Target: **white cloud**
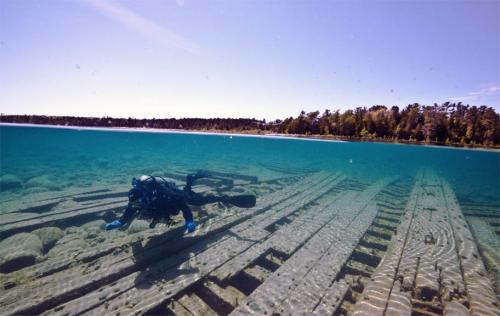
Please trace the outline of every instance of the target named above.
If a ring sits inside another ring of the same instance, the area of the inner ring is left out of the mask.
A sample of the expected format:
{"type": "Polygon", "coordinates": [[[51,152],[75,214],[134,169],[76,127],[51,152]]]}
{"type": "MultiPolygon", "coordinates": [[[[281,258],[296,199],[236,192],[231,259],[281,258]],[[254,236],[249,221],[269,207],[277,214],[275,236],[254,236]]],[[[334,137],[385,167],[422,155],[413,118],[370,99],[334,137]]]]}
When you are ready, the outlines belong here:
{"type": "Polygon", "coordinates": [[[118,2],[114,1],[88,0],[82,0],[101,14],[111,19],[116,21],[133,30],[143,34],[144,36],[165,47],[174,48],[186,51],[195,55],[201,55],[202,53],[200,47],[192,41],[179,35],[172,31],[142,16],[118,2]]]}
{"type": "Polygon", "coordinates": [[[495,95],[500,92],[500,84],[494,83],[490,84],[486,84],[480,85],[480,87],[478,90],[470,92],[466,95],[464,96],[454,97],[448,98],[452,101],[472,101],[481,100],[481,98],[489,96],[495,95]]]}

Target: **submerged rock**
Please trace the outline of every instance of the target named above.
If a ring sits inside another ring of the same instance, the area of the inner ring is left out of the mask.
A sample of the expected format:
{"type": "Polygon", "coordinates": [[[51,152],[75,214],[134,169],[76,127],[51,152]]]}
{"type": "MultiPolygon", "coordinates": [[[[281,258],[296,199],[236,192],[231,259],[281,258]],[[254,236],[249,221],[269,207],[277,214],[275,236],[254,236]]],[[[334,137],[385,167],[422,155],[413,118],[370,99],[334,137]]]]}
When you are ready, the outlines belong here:
{"type": "Polygon", "coordinates": [[[82,234],[84,233],[84,229],[80,228],[82,227],[70,226],[65,229],[66,234],[82,234]]]}
{"type": "Polygon", "coordinates": [[[12,191],[21,189],[23,187],[22,182],[17,176],[10,174],[6,174],[1,176],[0,177],[0,191],[5,191],[12,190],[12,191]]]}
{"type": "Polygon", "coordinates": [[[42,243],[44,252],[46,252],[50,250],[56,243],[56,242],[64,236],[64,233],[60,228],[56,227],[46,227],[35,230],[32,233],[38,236],[42,243]]]}
{"type": "Polygon", "coordinates": [[[49,189],[41,187],[31,187],[33,188],[29,188],[24,191],[27,194],[33,194],[37,193],[48,192],[49,190],[49,189]]]}
{"type": "Polygon", "coordinates": [[[93,239],[95,238],[104,230],[106,222],[103,220],[95,220],[85,224],[80,227],[82,229],[86,232],[86,239],[93,239]]]}
{"type": "Polygon", "coordinates": [[[103,220],[96,220],[88,222],[81,226],[81,228],[86,229],[84,230],[88,230],[91,228],[96,228],[100,230],[104,230],[104,229],[106,222],[103,220]]]}
{"type": "Polygon", "coordinates": [[[56,245],[47,253],[50,258],[56,258],[54,257],[62,258],[64,257],[71,258],[77,255],[83,251],[88,247],[88,244],[81,235],[77,234],[70,234],[65,236],[57,241],[56,245]]]}
{"type": "Polygon", "coordinates": [[[28,188],[45,188],[52,191],[56,191],[61,189],[61,186],[52,178],[46,175],[42,175],[44,176],[40,176],[34,177],[28,180],[25,185],[28,188]]]}
{"type": "Polygon", "coordinates": [[[20,233],[5,239],[0,242],[0,272],[7,273],[15,271],[34,264],[42,255],[43,246],[42,242],[37,235],[30,233],[20,233]]]}
{"type": "Polygon", "coordinates": [[[148,228],[149,230],[149,223],[146,221],[137,219],[133,221],[128,228],[128,233],[131,234],[147,230],[148,228]]]}

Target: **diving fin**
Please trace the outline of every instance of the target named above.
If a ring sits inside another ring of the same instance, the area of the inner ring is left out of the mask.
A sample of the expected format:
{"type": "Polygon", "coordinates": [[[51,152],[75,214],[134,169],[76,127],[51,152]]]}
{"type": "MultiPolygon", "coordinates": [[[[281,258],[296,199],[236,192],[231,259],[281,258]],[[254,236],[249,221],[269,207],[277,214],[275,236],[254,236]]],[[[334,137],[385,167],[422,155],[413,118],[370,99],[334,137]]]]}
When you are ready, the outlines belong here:
{"type": "Polygon", "coordinates": [[[226,198],[224,202],[228,203],[241,208],[250,208],[255,206],[256,204],[256,196],[252,195],[247,194],[249,195],[245,195],[229,196],[226,198]]]}

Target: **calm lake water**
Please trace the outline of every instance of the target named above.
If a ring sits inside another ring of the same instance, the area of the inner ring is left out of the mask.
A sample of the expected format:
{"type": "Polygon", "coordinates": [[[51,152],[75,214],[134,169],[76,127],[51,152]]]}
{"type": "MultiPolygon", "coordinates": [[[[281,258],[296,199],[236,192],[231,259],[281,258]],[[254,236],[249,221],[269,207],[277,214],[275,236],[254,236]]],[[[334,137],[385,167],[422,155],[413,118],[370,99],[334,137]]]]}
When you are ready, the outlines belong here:
{"type": "Polygon", "coordinates": [[[77,188],[130,183],[131,178],[141,174],[162,173],[173,170],[189,172],[198,169],[206,169],[224,172],[234,172],[254,176],[264,180],[324,170],[344,172],[349,177],[368,183],[387,176],[412,177],[420,167],[431,167],[450,182],[459,198],[473,198],[498,204],[500,197],[500,152],[388,144],[318,141],[293,139],[169,133],[130,132],[15,126],[0,126],[1,156],[0,175],[2,179],[0,199],[22,199],[31,194],[49,191],[63,191],[77,188]]]}
{"type": "MultiPolygon", "coordinates": [[[[415,287],[422,290],[407,290],[406,294],[416,299],[413,309],[419,316],[421,309],[443,314],[449,298],[433,288],[441,288],[436,271],[468,269],[461,273],[443,274],[443,284],[472,284],[466,289],[457,287],[450,290],[472,306],[481,305],[497,314],[496,296],[500,291],[500,238],[500,152],[388,144],[335,142],[282,138],[176,133],[35,127],[2,125],[0,129],[0,315],[48,315],[117,314],[186,315],[186,309],[201,314],[238,315],[249,307],[256,315],[278,311],[280,315],[308,314],[325,309],[324,314],[351,315],[357,309],[369,308],[365,315],[372,315],[372,301],[362,299],[362,295],[370,295],[371,278],[386,274],[388,264],[405,260],[419,270],[415,287]],[[186,232],[184,219],[179,215],[152,227],[149,218],[139,218],[119,230],[104,230],[105,224],[119,218],[125,209],[132,178],[145,174],[166,176],[183,185],[186,175],[200,169],[211,171],[211,177],[197,182],[193,189],[199,193],[236,195],[250,193],[257,196],[257,206],[246,208],[217,203],[191,207],[197,227],[193,232],[186,232]],[[449,188],[440,178],[450,182],[461,206],[457,208],[449,188]],[[469,225],[475,239],[470,237],[469,225]]],[[[401,277],[394,275],[392,286],[399,289],[401,277]]]]}

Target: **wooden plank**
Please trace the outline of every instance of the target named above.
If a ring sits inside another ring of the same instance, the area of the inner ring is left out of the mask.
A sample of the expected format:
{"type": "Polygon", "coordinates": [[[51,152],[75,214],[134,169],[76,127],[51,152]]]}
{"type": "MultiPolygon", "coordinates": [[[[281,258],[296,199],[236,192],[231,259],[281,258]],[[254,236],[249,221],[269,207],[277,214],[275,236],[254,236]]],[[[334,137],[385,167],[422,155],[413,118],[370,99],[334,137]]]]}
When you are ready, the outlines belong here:
{"type": "Polygon", "coordinates": [[[443,315],[448,316],[468,316],[469,314],[469,310],[462,304],[456,301],[452,301],[445,305],[445,308],[443,312],[443,315]]]}
{"type": "Polygon", "coordinates": [[[346,295],[350,289],[349,285],[342,279],[335,283],[335,286],[330,286],[325,294],[320,301],[311,314],[319,316],[330,316],[334,314],[337,310],[346,295]]]}
{"type": "MultiPolygon", "coordinates": [[[[368,209],[360,215],[352,227],[347,231],[343,238],[344,242],[342,246],[346,247],[346,251],[341,250],[328,253],[318,262],[300,285],[293,290],[291,295],[285,300],[286,304],[283,313],[310,314],[312,313],[320,315],[326,314],[330,315],[334,313],[342,302],[343,295],[347,293],[348,287],[344,280],[335,281],[339,272],[349,259],[354,245],[358,244],[363,235],[375,218],[377,212],[373,204],[366,207],[368,209]]],[[[387,192],[385,188],[383,195],[387,192]]]]}
{"type": "MultiPolygon", "coordinates": [[[[342,251],[350,246],[340,247],[344,244],[343,239],[346,232],[378,192],[395,179],[384,179],[371,186],[363,192],[359,193],[356,199],[349,198],[341,199],[332,206],[339,209],[335,211],[339,215],[329,222],[302,247],[296,251],[290,259],[289,259],[277,270],[240,305],[231,313],[235,315],[244,314],[266,314],[270,315],[273,311],[279,313],[284,313],[283,302],[292,290],[298,286],[303,277],[309,273],[322,257],[326,254],[336,252],[338,248],[342,251]]],[[[351,251],[356,245],[355,243],[350,245],[351,251]]]]}
{"type": "MultiPolygon", "coordinates": [[[[88,250],[75,258],[75,260],[86,262],[104,255],[120,250],[121,255],[116,257],[116,261],[124,259],[131,254],[122,253],[123,247],[137,240],[134,238],[125,237],[102,246],[97,249],[93,248],[88,250]]],[[[305,185],[310,184],[307,180],[305,183],[300,181],[297,185],[264,197],[259,197],[256,206],[256,211],[260,211],[280,202],[289,198],[297,194],[297,189],[300,189],[301,184],[305,185]]],[[[141,234],[148,246],[147,248],[151,248],[154,246],[158,246],[174,238],[180,238],[184,232],[174,229],[173,234],[170,233],[159,236],[155,235],[164,233],[166,229],[159,229],[155,228],[155,230],[149,230],[141,234]],[[155,239],[148,239],[148,237],[153,238],[155,239]]],[[[62,259],[44,263],[40,266],[30,270],[33,276],[49,275],[51,271],[58,271],[74,263],[66,258],[60,258],[62,259]]],[[[218,225],[235,221],[237,215],[233,215],[226,218],[219,218],[218,225]]],[[[199,229],[208,232],[213,225],[200,223],[199,229]]],[[[20,271],[28,275],[27,271],[20,271]]],[[[243,212],[240,217],[246,216],[243,212]]]]}
{"type": "MultiPolygon", "coordinates": [[[[71,261],[66,258],[57,258],[53,260],[48,260],[37,265],[18,271],[11,275],[4,276],[0,274],[0,281],[19,283],[23,280],[46,276],[64,269],[79,262],[88,262],[117,251],[121,251],[125,247],[137,241],[138,236],[128,236],[124,238],[121,237],[116,240],[85,250],[78,254],[71,261]]],[[[311,186],[314,181],[321,181],[325,179],[326,174],[317,174],[313,176],[305,178],[286,188],[267,195],[258,197],[254,215],[270,207],[284,201],[294,202],[292,198],[303,191],[304,187],[311,186]]],[[[158,246],[174,238],[180,237],[183,233],[182,224],[169,228],[158,226],[154,229],[143,232],[139,235],[145,242],[148,242],[148,247],[158,246]],[[163,234],[167,231],[171,232],[168,234],[163,234]]],[[[217,223],[218,225],[235,221],[252,211],[247,209],[244,214],[228,214],[228,216],[217,217],[217,223]]],[[[216,222],[211,218],[206,224],[203,219],[199,224],[199,229],[207,232],[214,228],[211,223],[216,222]]]]}
{"type": "Polygon", "coordinates": [[[109,187],[92,187],[94,188],[74,189],[65,189],[65,191],[53,191],[37,193],[25,196],[21,199],[13,199],[9,201],[2,201],[2,215],[5,214],[15,212],[24,212],[31,213],[32,210],[43,209],[48,206],[55,205],[64,201],[70,200],[74,197],[93,194],[99,194],[112,191],[109,187]]]}
{"type": "MultiPolygon", "coordinates": [[[[71,199],[62,201],[49,212],[35,213],[14,213],[2,214],[0,221],[0,228],[2,231],[5,227],[16,226],[12,224],[20,223],[23,224],[30,220],[40,219],[41,221],[45,217],[53,216],[59,214],[71,213],[91,208],[115,203],[120,202],[125,202],[129,200],[124,197],[112,197],[114,198],[101,199],[97,201],[92,201],[92,203],[86,205],[75,201],[71,199]]],[[[29,223],[25,226],[29,227],[29,223]]],[[[22,225],[18,226],[21,227],[22,225]]]]}
{"type": "Polygon", "coordinates": [[[472,217],[467,219],[467,221],[470,225],[471,230],[476,240],[483,259],[487,266],[489,272],[494,275],[495,291],[498,298],[500,295],[500,238],[496,234],[489,223],[478,217],[472,217]]]}
{"type": "Polygon", "coordinates": [[[456,311],[462,313],[465,308],[458,308],[458,304],[464,307],[470,306],[470,314],[492,315],[499,312],[495,297],[469,230],[451,189],[447,183],[428,170],[419,174],[407,208],[407,212],[389,249],[372,278],[373,282],[367,286],[360,301],[356,305],[353,315],[410,315],[415,305],[424,302],[433,308],[444,308],[447,314],[456,311]],[[469,282],[474,286],[469,286],[469,282]]]}
{"type": "Polygon", "coordinates": [[[494,212],[476,211],[465,211],[462,213],[466,216],[477,217],[482,217],[494,220],[498,220],[500,219],[500,215],[498,212],[494,212]]]}
{"type": "Polygon", "coordinates": [[[434,301],[434,297],[439,298],[440,285],[439,281],[441,275],[442,279],[442,284],[445,288],[446,296],[453,292],[453,288],[457,290],[457,294],[464,295],[464,285],[461,279],[457,256],[451,228],[447,222],[447,212],[445,202],[440,195],[440,186],[424,186],[424,197],[421,201],[422,207],[414,220],[412,231],[414,233],[410,242],[414,242],[407,249],[410,251],[415,251],[419,256],[418,266],[415,281],[415,290],[417,298],[425,301],[434,301]],[[444,278],[447,271],[452,274],[449,278],[444,278]],[[457,287],[453,287],[454,282],[458,282],[457,287]],[[439,269],[445,269],[440,272],[439,269]]]}
{"type": "MultiPolygon", "coordinates": [[[[256,208],[256,212],[264,210],[271,206],[280,202],[287,201],[292,197],[297,194],[297,189],[302,189],[299,185],[310,185],[309,181],[305,181],[305,183],[299,183],[295,186],[292,186],[291,190],[284,190],[284,192],[277,192],[271,196],[268,196],[259,198],[256,208]],[[281,199],[276,202],[275,198],[281,199]],[[281,200],[282,197],[285,200],[281,200]]],[[[200,232],[204,233],[215,230],[218,228],[224,227],[225,224],[234,222],[238,219],[234,216],[218,221],[216,225],[200,225],[200,232]]],[[[182,236],[182,231],[178,231],[177,233],[162,236],[160,236],[165,238],[156,238],[151,241],[155,242],[149,242],[148,246],[145,250],[158,246],[160,246],[173,238],[182,236]]],[[[113,265],[117,262],[120,262],[130,257],[130,255],[122,251],[119,256],[114,256],[113,260],[109,264],[113,265]]],[[[46,283],[49,284],[53,282],[64,284],[63,280],[59,280],[55,275],[47,279],[46,283]]],[[[75,267],[74,271],[67,274],[72,275],[78,275],[82,272],[78,272],[77,268],[86,269],[86,265],[82,265],[75,267]]],[[[116,246],[120,248],[125,244],[118,242],[116,246]]],[[[97,262],[95,265],[105,267],[101,262],[97,262]]],[[[319,180],[325,179],[325,176],[319,175],[319,180]]],[[[242,213],[239,218],[245,218],[246,214],[242,213]]],[[[36,286],[30,285],[29,288],[36,288],[36,286]]],[[[30,292],[30,290],[26,290],[25,294],[30,292]]],[[[67,263],[67,259],[62,261],[67,263]]],[[[88,256],[84,256],[83,258],[88,258],[88,256]]],[[[61,273],[62,276],[67,273],[61,273]]],[[[307,180],[314,180],[311,178],[307,180]]],[[[147,242],[146,238],[145,242],[147,242]]]]}
{"type": "Polygon", "coordinates": [[[398,278],[402,280],[399,291],[393,291],[388,303],[387,310],[393,312],[412,310],[411,293],[415,293],[415,298],[436,304],[440,297],[449,300],[455,299],[463,301],[466,295],[464,283],[460,275],[460,269],[451,227],[448,218],[447,208],[443,197],[440,191],[441,186],[439,180],[433,172],[425,170],[421,185],[422,189],[413,221],[403,253],[398,271],[398,278]],[[440,278],[442,286],[442,293],[440,293],[440,278]]]}
{"type": "MultiPolygon", "coordinates": [[[[402,254],[405,247],[418,203],[420,197],[422,193],[422,183],[423,171],[419,171],[415,179],[415,183],[412,190],[403,216],[395,234],[393,236],[385,256],[384,257],[371,278],[372,280],[364,290],[362,298],[357,303],[353,315],[385,315],[388,300],[392,293],[397,274],[398,274],[402,254]]],[[[405,312],[401,311],[402,314],[412,313],[406,308],[405,312]]]]}
{"type": "Polygon", "coordinates": [[[209,280],[203,283],[207,290],[211,291],[215,295],[226,303],[234,308],[245,298],[245,295],[235,288],[228,285],[223,288],[216,283],[209,280]]]}
{"type": "Polygon", "coordinates": [[[377,213],[376,209],[374,205],[370,205],[365,207],[362,211],[351,224],[348,230],[345,230],[341,241],[334,246],[335,251],[332,250],[324,254],[322,257],[306,275],[301,283],[294,289],[291,292],[281,305],[285,314],[295,312],[302,314],[311,314],[320,302],[327,306],[335,306],[334,302],[329,301],[329,297],[325,297],[325,293],[339,293],[344,292],[344,284],[335,280],[341,269],[348,261],[354,249],[370,225],[377,213]]]}
{"type": "MultiPolygon", "coordinates": [[[[185,262],[181,266],[185,265],[196,271],[180,275],[179,274],[176,264],[171,265],[172,257],[156,262],[149,267],[147,275],[134,273],[120,280],[116,285],[120,290],[120,295],[110,300],[107,310],[103,305],[96,306],[92,313],[118,312],[126,314],[131,313],[144,313],[158,306],[181,290],[192,284],[218,267],[247,249],[261,239],[270,234],[265,228],[273,222],[294,212],[304,205],[314,200],[331,189],[335,179],[327,179],[327,183],[323,183],[309,191],[291,206],[276,212],[272,212],[258,215],[232,228],[225,234],[226,238],[200,253],[187,249],[182,252],[192,252],[196,255],[187,259],[184,254],[180,259],[185,262]],[[153,286],[158,278],[169,280],[162,288],[153,286]],[[127,308],[122,305],[126,301],[138,302],[131,308],[127,308]]],[[[68,309],[73,311],[74,307],[68,309]]]]}
{"type": "Polygon", "coordinates": [[[75,220],[78,218],[88,216],[92,214],[97,213],[122,209],[126,206],[127,199],[117,198],[110,202],[103,205],[95,205],[78,208],[75,210],[56,211],[56,212],[18,222],[2,225],[0,228],[0,238],[5,238],[13,234],[24,231],[30,231],[41,227],[48,226],[57,225],[64,221],[75,220]]]}
{"type": "Polygon", "coordinates": [[[181,304],[194,316],[217,316],[217,313],[213,310],[200,298],[196,294],[192,293],[188,295],[184,295],[177,301],[181,304]]]}
{"type": "MultiPolygon", "coordinates": [[[[334,204],[338,197],[334,197],[332,201],[319,210],[313,209],[316,211],[307,210],[297,218],[290,224],[272,234],[267,238],[260,241],[246,251],[223,265],[211,274],[215,278],[222,282],[232,277],[247,266],[254,262],[258,258],[271,249],[288,255],[293,253],[301,246],[315,233],[333,218],[336,214],[336,209],[332,208],[332,204],[334,204]]],[[[344,199],[352,199],[354,194],[352,191],[344,195],[344,199]]],[[[342,177],[338,180],[342,181],[342,177]]]]}
{"type": "MultiPolygon", "coordinates": [[[[24,206],[9,213],[2,213],[0,219],[0,226],[17,223],[26,223],[26,220],[42,218],[58,214],[71,213],[81,210],[117,202],[128,202],[128,188],[120,187],[116,189],[98,190],[90,192],[84,192],[79,194],[67,195],[52,199],[30,202],[28,206],[24,206]],[[51,209],[48,211],[39,211],[47,208],[51,209]]],[[[209,186],[197,185],[195,191],[199,193],[205,193],[213,189],[209,186]]],[[[66,217],[61,218],[65,219],[66,217]]]]}
{"type": "MultiPolygon", "coordinates": [[[[230,219],[226,222],[214,222],[209,229],[202,227],[197,234],[178,239],[174,242],[169,242],[169,252],[165,254],[165,249],[161,246],[168,241],[147,249],[141,256],[142,260],[150,263],[165,257],[169,253],[183,249],[198,242],[203,241],[195,251],[199,252],[216,244],[225,238],[228,239],[229,234],[237,234],[241,230],[250,228],[259,222],[265,224],[264,218],[271,222],[284,209],[298,202],[306,202],[313,199],[329,189],[328,183],[334,181],[327,174],[308,178],[311,182],[300,183],[293,187],[300,192],[294,190],[282,196],[276,194],[273,198],[280,198],[281,202],[277,203],[272,198],[266,197],[258,200],[258,207],[252,211],[248,210],[239,214],[239,217],[230,219]],[[224,232],[223,238],[218,236],[211,239],[206,237],[220,232],[224,232]],[[230,227],[236,225],[231,231],[225,231],[230,227]],[[301,185],[307,185],[305,190],[301,185]],[[255,219],[251,217],[255,214],[255,219]],[[271,209],[274,204],[275,208],[271,209]]],[[[75,267],[71,273],[67,272],[61,273],[47,277],[43,285],[52,296],[36,303],[27,293],[35,294],[41,292],[40,286],[34,288],[33,284],[28,284],[23,297],[27,297],[24,309],[26,310],[55,305],[68,300],[75,296],[81,296],[82,291],[89,292],[95,288],[104,285],[120,278],[125,277],[133,282],[127,284],[133,287],[135,277],[141,273],[137,272],[132,276],[129,275],[141,267],[136,264],[133,255],[123,253],[115,257],[109,255],[96,263],[104,270],[108,272],[104,275],[100,270],[92,272],[76,283],[74,275],[79,275],[83,272],[78,272],[81,267],[75,267]]],[[[169,263],[163,262],[164,266],[174,266],[190,258],[185,256],[187,250],[176,256],[169,257],[169,263]]],[[[97,305],[103,302],[99,299],[100,295],[91,294],[87,304],[79,305],[79,302],[75,302],[76,307],[70,309],[75,312],[92,305],[90,301],[95,300],[97,305]]],[[[293,212],[293,208],[289,208],[284,211],[293,212]]],[[[121,290],[120,286],[113,288],[121,290]]]]}
{"type": "Polygon", "coordinates": [[[191,312],[185,308],[182,304],[178,302],[172,301],[171,304],[168,305],[166,313],[167,315],[171,315],[172,313],[176,316],[193,316],[191,312]]]}
{"type": "Polygon", "coordinates": [[[237,173],[232,173],[222,172],[210,170],[205,170],[207,171],[209,175],[216,177],[233,179],[237,179],[247,181],[251,183],[256,183],[259,179],[255,176],[250,176],[237,173]]]}
{"type": "Polygon", "coordinates": [[[402,256],[398,272],[399,280],[402,276],[402,283],[397,291],[392,292],[388,302],[387,311],[396,312],[412,310],[412,292],[415,299],[426,301],[430,304],[440,306],[439,302],[444,305],[451,301],[456,300],[463,303],[466,299],[465,285],[461,276],[460,266],[451,224],[450,224],[448,211],[441,187],[440,179],[431,170],[425,170],[421,185],[422,190],[415,213],[411,229],[402,256]]]}
{"type": "Polygon", "coordinates": [[[244,273],[245,273],[252,277],[260,282],[263,282],[271,273],[271,271],[264,269],[264,268],[257,265],[246,269],[245,269],[244,273]]]}
{"type": "Polygon", "coordinates": [[[500,315],[500,303],[497,298],[494,291],[481,258],[473,237],[464,218],[452,189],[448,183],[443,181],[442,187],[444,196],[445,196],[455,239],[457,244],[457,248],[464,280],[466,285],[469,307],[470,315],[500,315]]]}
{"type": "Polygon", "coordinates": [[[83,203],[89,203],[87,202],[93,203],[96,201],[100,201],[108,199],[119,198],[127,198],[128,196],[129,188],[124,189],[110,190],[111,191],[95,194],[96,193],[90,194],[80,195],[72,197],[72,200],[76,202],[83,203]]]}

